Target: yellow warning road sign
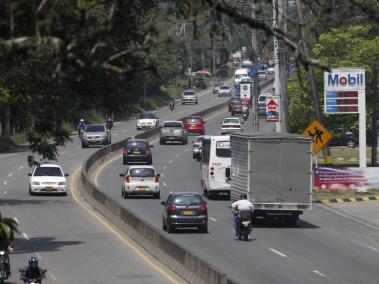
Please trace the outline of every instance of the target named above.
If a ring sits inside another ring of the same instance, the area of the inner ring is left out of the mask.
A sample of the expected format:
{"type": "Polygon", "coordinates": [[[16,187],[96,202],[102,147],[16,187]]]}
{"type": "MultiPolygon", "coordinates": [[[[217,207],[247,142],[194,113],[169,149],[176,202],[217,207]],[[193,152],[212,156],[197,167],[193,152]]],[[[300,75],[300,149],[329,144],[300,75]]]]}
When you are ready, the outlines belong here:
{"type": "Polygon", "coordinates": [[[316,154],[331,140],[332,136],[332,135],[325,126],[322,125],[318,120],[314,120],[307,126],[303,132],[303,136],[310,137],[312,138],[313,142],[312,151],[316,154]]]}

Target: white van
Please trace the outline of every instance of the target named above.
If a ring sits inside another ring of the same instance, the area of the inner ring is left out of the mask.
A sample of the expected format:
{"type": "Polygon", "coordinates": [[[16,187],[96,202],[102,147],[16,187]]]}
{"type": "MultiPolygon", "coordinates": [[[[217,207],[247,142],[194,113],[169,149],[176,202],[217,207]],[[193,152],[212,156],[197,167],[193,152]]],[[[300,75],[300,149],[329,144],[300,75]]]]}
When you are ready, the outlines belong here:
{"type": "Polygon", "coordinates": [[[227,180],[225,175],[226,169],[231,166],[230,136],[226,135],[222,136],[206,136],[202,143],[202,155],[200,167],[201,169],[201,184],[204,195],[210,199],[214,196],[219,195],[230,196],[230,185],[227,180]]]}
{"type": "Polygon", "coordinates": [[[239,84],[242,77],[244,77],[248,76],[249,69],[247,68],[240,68],[235,71],[235,77],[234,81],[235,85],[239,84]]]}

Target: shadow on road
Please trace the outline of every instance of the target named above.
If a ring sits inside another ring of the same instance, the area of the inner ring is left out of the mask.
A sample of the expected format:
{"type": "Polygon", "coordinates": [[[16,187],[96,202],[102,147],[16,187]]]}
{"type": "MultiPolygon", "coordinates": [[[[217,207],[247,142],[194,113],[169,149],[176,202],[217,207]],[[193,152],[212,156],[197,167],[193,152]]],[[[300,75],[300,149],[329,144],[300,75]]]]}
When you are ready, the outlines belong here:
{"type": "Polygon", "coordinates": [[[260,219],[255,219],[253,222],[253,226],[257,228],[276,228],[274,229],[281,228],[306,229],[316,229],[320,228],[320,227],[300,219],[299,220],[297,224],[298,225],[290,225],[279,219],[270,219],[258,218],[260,219]]]}
{"type": "Polygon", "coordinates": [[[53,237],[38,237],[36,238],[31,238],[28,240],[20,238],[16,238],[14,242],[15,248],[14,254],[28,254],[35,253],[36,251],[40,252],[44,252],[59,251],[62,247],[67,246],[71,246],[83,244],[86,242],[78,241],[60,241],[53,237]]]}
{"type": "MultiPolygon", "coordinates": [[[[59,197],[64,199],[55,200],[57,199],[36,199],[32,198],[28,199],[1,199],[0,202],[0,206],[4,206],[7,204],[10,206],[32,205],[38,205],[47,203],[58,204],[71,204],[72,202],[71,200],[64,197],[59,197]]],[[[51,197],[51,195],[48,196],[51,197]]]]}

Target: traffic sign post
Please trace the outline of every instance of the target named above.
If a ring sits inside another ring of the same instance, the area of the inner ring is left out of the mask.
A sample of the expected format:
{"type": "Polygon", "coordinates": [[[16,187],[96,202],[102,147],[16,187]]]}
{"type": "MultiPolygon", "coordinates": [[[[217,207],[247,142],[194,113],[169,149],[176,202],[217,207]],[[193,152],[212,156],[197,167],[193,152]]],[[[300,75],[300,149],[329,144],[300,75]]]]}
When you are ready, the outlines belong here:
{"type": "Polygon", "coordinates": [[[305,128],[303,132],[303,136],[312,138],[312,151],[316,156],[316,160],[317,162],[317,153],[324,148],[327,144],[332,138],[332,134],[330,133],[326,127],[317,120],[314,120],[305,128]]]}
{"type": "Polygon", "coordinates": [[[272,97],[267,97],[266,100],[266,121],[269,122],[278,122],[279,120],[280,112],[280,108],[279,104],[280,98],[276,96],[272,97]]]}
{"type": "Polygon", "coordinates": [[[365,69],[361,68],[334,68],[329,72],[324,72],[324,110],[326,114],[350,114],[359,113],[359,167],[367,167],[366,156],[366,113],[365,90],[365,69]]]}

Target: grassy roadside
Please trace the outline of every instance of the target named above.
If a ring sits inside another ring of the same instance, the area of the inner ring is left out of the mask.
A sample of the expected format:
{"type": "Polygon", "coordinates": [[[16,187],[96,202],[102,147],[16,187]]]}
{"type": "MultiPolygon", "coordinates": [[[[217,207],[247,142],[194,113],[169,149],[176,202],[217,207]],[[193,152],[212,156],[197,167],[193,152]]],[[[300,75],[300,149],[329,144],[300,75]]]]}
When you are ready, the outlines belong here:
{"type": "MultiPolygon", "coordinates": [[[[344,166],[358,166],[359,164],[359,149],[358,147],[354,148],[340,147],[331,147],[331,154],[333,161],[333,165],[344,166]]],[[[317,156],[317,161],[319,166],[323,166],[325,165],[323,157],[321,153],[320,152],[317,156]]],[[[367,164],[370,165],[371,161],[371,147],[367,147],[367,164]]],[[[379,148],[377,151],[379,157],[379,148]]]]}

